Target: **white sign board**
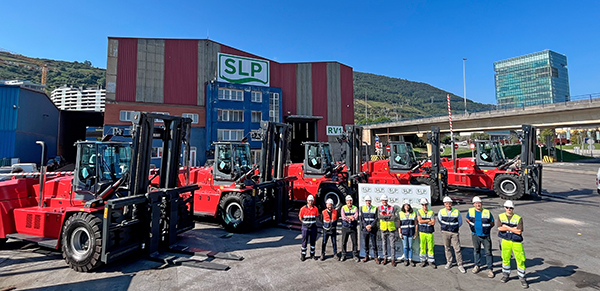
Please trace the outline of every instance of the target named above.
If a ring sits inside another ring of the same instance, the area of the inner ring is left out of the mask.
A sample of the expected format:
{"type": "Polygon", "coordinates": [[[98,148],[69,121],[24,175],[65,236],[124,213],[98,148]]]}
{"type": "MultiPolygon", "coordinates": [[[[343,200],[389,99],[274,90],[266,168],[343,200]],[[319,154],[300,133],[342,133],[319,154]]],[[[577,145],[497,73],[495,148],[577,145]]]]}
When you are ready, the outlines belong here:
{"type": "MultiPolygon", "coordinates": [[[[388,204],[394,207],[396,214],[400,211],[403,202],[406,198],[411,205],[414,211],[416,211],[421,208],[419,201],[422,198],[426,198],[431,202],[431,190],[429,186],[423,185],[405,185],[383,184],[371,184],[359,183],[359,208],[365,205],[364,198],[368,194],[372,199],[372,205],[377,206],[381,205],[380,197],[384,194],[388,197],[388,204]]],[[[404,257],[402,240],[399,239],[398,230],[395,232],[396,238],[396,256],[399,260],[404,257]]],[[[413,261],[419,262],[419,236],[413,243],[413,261]]],[[[379,231],[377,235],[378,252],[379,256],[383,257],[383,251],[381,243],[381,235],[379,231]]],[[[365,255],[364,243],[361,239],[361,256],[365,255]]],[[[396,225],[399,230],[400,223],[397,219],[396,225]]]]}
{"type": "Polygon", "coordinates": [[[269,61],[232,55],[220,53],[218,53],[218,81],[223,82],[248,85],[267,86],[268,88],[270,81],[270,70],[269,61]]]}
{"type": "Polygon", "coordinates": [[[328,136],[338,136],[343,134],[343,127],[341,126],[326,126],[326,132],[328,136]]]}

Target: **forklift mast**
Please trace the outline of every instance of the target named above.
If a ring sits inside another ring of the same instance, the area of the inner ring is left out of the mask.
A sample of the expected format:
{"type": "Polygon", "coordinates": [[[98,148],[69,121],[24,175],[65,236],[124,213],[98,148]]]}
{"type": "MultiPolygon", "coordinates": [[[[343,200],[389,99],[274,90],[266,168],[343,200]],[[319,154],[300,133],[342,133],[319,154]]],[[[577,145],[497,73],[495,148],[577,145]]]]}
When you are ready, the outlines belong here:
{"type": "Polygon", "coordinates": [[[260,163],[259,167],[260,171],[260,181],[262,182],[271,181],[284,178],[284,170],[285,164],[289,163],[290,159],[290,148],[289,144],[291,131],[289,126],[291,125],[266,121],[262,121],[260,130],[262,137],[262,147],[260,163]]]}
{"type": "Polygon", "coordinates": [[[521,158],[521,174],[524,178],[525,192],[531,195],[535,195],[542,196],[542,171],[543,167],[541,163],[535,163],[535,152],[537,128],[530,125],[522,125],[523,137],[521,141],[522,145],[521,158]]]}
{"type": "Polygon", "coordinates": [[[347,171],[350,177],[356,176],[361,173],[363,163],[365,162],[363,159],[364,154],[363,149],[368,149],[368,147],[363,147],[363,143],[362,139],[363,135],[363,128],[359,126],[351,125],[346,125],[346,147],[347,145],[346,154],[346,163],[347,171]]]}
{"type": "Polygon", "coordinates": [[[440,134],[440,128],[436,126],[432,126],[431,132],[426,135],[428,135],[428,139],[431,145],[431,153],[432,151],[431,159],[431,163],[430,176],[436,178],[440,195],[445,195],[444,188],[447,174],[446,169],[441,167],[441,156],[440,147],[441,143],[440,134]]]}

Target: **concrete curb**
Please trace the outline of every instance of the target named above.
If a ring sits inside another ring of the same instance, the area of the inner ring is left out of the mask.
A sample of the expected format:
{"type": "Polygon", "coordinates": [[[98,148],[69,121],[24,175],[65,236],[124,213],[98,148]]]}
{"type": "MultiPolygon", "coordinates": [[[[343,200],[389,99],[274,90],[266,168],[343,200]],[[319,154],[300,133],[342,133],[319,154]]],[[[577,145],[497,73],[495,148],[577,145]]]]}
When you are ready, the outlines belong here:
{"type": "Polygon", "coordinates": [[[548,171],[567,172],[571,173],[586,174],[595,175],[598,173],[595,171],[578,170],[559,168],[554,168],[545,166],[544,168],[543,166],[543,171],[548,171]]]}

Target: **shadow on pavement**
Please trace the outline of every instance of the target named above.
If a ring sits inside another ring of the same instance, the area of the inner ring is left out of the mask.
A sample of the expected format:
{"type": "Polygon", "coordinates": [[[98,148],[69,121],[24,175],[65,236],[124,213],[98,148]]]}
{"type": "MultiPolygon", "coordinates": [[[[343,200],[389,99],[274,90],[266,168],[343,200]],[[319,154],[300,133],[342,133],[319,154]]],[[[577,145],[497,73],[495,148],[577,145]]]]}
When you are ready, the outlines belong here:
{"type": "Polygon", "coordinates": [[[108,290],[115,291],[124,290],[122,291],[128,290],[129,287],[133,278],[133,275],[120,275],[122,276],[111,277],[100,279],[91,280],[72,283],[61,284],[43,287],[34,288],[28,289],[19,289],[22,290],[29,290],[48,291],[55,290],[59,291],[66,290],[108,290]]]}

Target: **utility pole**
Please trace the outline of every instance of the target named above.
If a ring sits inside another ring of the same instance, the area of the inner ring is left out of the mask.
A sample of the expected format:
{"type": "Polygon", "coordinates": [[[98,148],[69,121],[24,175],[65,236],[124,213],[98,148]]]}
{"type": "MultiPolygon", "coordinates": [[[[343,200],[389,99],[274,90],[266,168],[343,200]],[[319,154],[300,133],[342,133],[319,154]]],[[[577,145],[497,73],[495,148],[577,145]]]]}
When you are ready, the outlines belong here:
{"type": "Polygon", "coordinates": [[[365,120],[369,119],[368,118],[367,103],[367,92],[365,88],[365,120]]]}
{"type": "Polygon", "coordinates": [[[465,58],[463,58],[463,76],[464,94],[464,100],[465,116],[468,112],[467,111],[467,101],[466,84],[466,80],[465,67],[465,63],[467,59],[465,58]]]}

